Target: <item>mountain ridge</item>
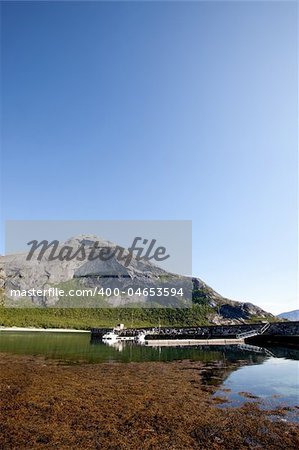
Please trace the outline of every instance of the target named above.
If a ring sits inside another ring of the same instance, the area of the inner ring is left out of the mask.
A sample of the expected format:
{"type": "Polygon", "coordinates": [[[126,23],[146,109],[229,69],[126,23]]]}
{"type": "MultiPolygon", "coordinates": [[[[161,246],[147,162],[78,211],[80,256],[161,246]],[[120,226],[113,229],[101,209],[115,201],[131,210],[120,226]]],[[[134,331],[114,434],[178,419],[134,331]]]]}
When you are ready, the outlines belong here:
{"type": "MultiPolygon", "coordinates": [[[[110,286],[112,282],[117,286],[125,286],[132,285],[147,288],[154,287],[161,283],[165,286],[183,286],[190,290],[192,298],[192,304],[205,307],[209,310],[208,322],[216,324],[240,323],[257,318],[264,319],[271,319],[275,317],[261,308],[249,302],[240,302],[226,298],[214,290],[198,277],[188,277],[168,272],[148,261],[141,261],[133,257],[127,267],[114,257],[107,261],[96,260],[92,261],[79,261],[74,259],[69,261],[51,261],[49,254],[50,250],[45,252],[43,260],[26,261],[27,253],[19,253],[0,257],[0,286],[4,289],[19,289],[27,290],[31,287],[42,288],[74,282],[81,286],[92,288],[110,286]]],[[[113,248],[117,245],[93,235],[81,235],[69,239],[60,245],[61,249],[65,245],[73,246],[76,251],[82,243],[93,244],[99,241],[103,247],[113,248]]],[[[60,298],[43,299],[42,303],[39,298],[30,298],[31,302],[34,306],[45,307],[59,306],[60,298]]],[[[106,299],[108,307],[125,307],[127,299],[121,301],[114,297],[106,299]]],[[[163,307],[180,307],[184,303],[177,300],[171,299],[163,307]]],[[[147,307],[149,299],[147,295],[142,298],[138,296],[138,302],[147,307]]],[[[9,306],[16,306],[14,301],[9,301],[9,306]]]]}

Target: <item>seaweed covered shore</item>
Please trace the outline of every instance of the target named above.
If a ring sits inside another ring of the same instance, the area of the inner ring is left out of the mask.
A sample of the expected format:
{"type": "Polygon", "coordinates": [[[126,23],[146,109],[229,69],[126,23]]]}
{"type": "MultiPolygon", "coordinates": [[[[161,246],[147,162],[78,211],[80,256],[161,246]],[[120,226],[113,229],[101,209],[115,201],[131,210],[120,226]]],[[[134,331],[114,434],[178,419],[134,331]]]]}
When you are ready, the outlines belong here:
{"type": "Polygon", "coordinates": [[[213,398],[210,391],[204,388],[202,381],[205,370],[202,362],[179,361],[168,363],[153,362],[121,364],[117,363],[67,365],[38,357],[18,356],[2,354],[0,361],[0,393],[1,397],[0,446],[2,450],[21,449],[74,449],[143,449],[245,449],[252,448],[283,449],[299,449],[299,425],[282,419],[285,413],[283,409],[274,411],[279,420],[273,420],[273,411],[263,411],[256,403],[247,403],[237,408],[218,408],[219,399],[213,398]]]}

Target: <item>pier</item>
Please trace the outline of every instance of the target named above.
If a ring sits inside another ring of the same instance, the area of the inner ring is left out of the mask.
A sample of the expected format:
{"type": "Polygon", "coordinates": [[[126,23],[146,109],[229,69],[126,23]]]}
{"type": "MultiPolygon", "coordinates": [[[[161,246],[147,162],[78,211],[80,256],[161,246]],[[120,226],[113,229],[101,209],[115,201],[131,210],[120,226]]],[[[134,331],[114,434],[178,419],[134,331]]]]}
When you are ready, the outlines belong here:
{"type": "Polygon", "coordinates": [[[240,338],[241,339],[234,339],[188,339],[190,340],[182,339],[161,339],[163,340],[157,339],[151,339],[149,340],[145,339],[145,345],[154,347],[159,346],[157,347],[166,346],[179,346],[202,345],[225,345],[244,344],[244,339],[240,338]]]}
{"type": "MultiPolygon", "coordinates": [[[[255,345],[277,345],[299,347],[299,322],[279,322],[267,323],[210,326],[186,327],[127,328],[119,330],[119,335],[125,337],[137,337],[141,333],[145,334],[145,344],[151,346],[190,345],[222,345],[248,343],[255,345]]],[[[95,328],[91,330],[92,339],[100,340],[105,333],[113,329],[95,328]]]]}

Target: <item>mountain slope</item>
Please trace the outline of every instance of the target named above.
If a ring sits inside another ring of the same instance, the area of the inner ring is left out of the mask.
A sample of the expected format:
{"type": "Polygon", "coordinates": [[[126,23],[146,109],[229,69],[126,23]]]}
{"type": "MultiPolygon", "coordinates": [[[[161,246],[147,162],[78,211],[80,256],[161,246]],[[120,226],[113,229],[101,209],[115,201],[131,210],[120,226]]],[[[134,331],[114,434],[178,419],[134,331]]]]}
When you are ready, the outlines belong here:
{"type": "MultiPolygon", "coordinates": [[[[26,260],[27,253],[3,256],[0,260],[0,280],[8,293],[12,288],[27,291],[33,288],[40,289],[47,289],[54,286],[66,289],[75,288],[119,289],[121,291],[130,287],[147,291],[153,288],[161,287],[180,289],[192,300],[193,304],[200,306],[207,312],[207,320],[212,323],[234,323],[246,321],[257,317],[265,319],[274,317],[254,304],[233,301],[222,296],[207,285],[199,278],[192,278],[170,273],[146,261],[141,261],[131,256],[128,265],[123,260],[113,257],[106,261],[98,259],[91,261],[85,258],[84,260],[74,259],[59,261],[50,259],[50,249],[48,249],[41,260],[35,259],[30,261],[26,260]]],[[[177,296],[170,297],[163,297],[163,303],[157,295],[151,298],[147,294],[128,297],[128,295],[114,295],[106,296],[102,294],[91,301],[90,298],[84,303],[79,299],[73,297],[66,300],[58,295],[40,297],[32,295],[21,298],[12,297],[5,300],[6,305],[15,307],[18,303],[22,305],[44,307],[122,307],[137,303],[143,307],[153,307],[158,306],[180,308],[187,305],[185,298],[177,296]]],[[[72,238],[60,245],[59,249],[68,246],[77,251],[82,244],[92,246],[95,242],[99,242],[101,248],[116,249],[117,245],[101,239],[96,236],[85,235],[72,238]]],[[[130,253],[124,251],[125,256],[130,253]]]]}

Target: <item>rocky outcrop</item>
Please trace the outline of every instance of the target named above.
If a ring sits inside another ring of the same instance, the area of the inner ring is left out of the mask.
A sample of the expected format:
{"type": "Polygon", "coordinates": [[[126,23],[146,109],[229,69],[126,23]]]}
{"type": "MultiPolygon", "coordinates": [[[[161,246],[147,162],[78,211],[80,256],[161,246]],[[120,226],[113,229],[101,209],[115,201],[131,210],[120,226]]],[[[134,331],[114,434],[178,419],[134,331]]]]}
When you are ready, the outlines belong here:
{"type": "Polygon", "coordinates": [[[256,306],[251,303],[236,303],[234,304],[225,304],[221,305],[219,309],[219,313],[224,319],[228,318],[229,319],[242,319],[247,320],[255,316],[256,317],[265,318],[270,315],[264,311],[260,308],[256,306]]]}

